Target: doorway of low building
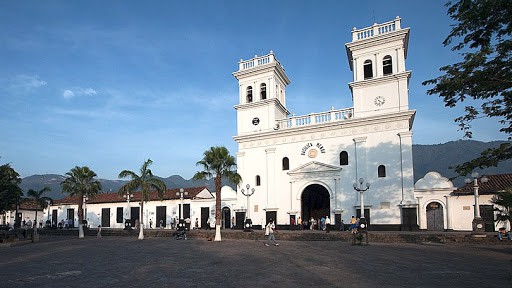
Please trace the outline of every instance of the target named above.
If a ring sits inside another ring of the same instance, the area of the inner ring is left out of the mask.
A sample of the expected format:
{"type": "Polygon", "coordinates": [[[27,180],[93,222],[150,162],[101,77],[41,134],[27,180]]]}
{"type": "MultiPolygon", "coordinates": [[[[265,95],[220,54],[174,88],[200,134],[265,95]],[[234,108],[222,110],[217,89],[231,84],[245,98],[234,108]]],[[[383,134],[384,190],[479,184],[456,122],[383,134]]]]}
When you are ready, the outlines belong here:
{"type": "Polygon", "coordinates": [[[330,215],[330,196],[328,190],[324,186],[317,184],[312,184],[307,186],[302,193],[301,199],[302,217],[303,221],[308,221],[309,224],[312,217],[317,220],[330,215]]]}
{"type": "Polygon", "coordinates": [[[443,231],[444,229],[444,219],[443,208],[441,204],[437,202],[432,202],[427,205],[426,210],[427,226],[427,230],[432,231],[443,231]]]}
{"type": "Polygon", "coordinates": [[[52,224],[51,224],[53,228],[56,228],[57,227],[58,219],[58,211],[57,209],[53,209],[52,212],[52,224]]]}
{"type": "Polygon", "coordinates": [[[110,208],[102,208],[101,222],[101,226],[104,227],[110,227],[110,208]]]}
{"type": "Polygon", "coordinates": [[[165,228],[166,226],[166,206],[157,206],[156,209],[156,226],[160,228],[165,228]]]}
{"type": "Polygon", "coordinates": [[[495,230],[494,215],[494,209],[492,205],[479,205],[480,210],[480,214],[482,218],[484,221],[484,226],[485,232],[494,232],[495,230]]]}
{"type": "Polygon", "coordinates": [[[67,210],[67,218],[65,218],[69,220],[68,222],[69,228],[74,228],[74,218],[75,212],[74,214],[74,209],[70,209],[72,208],[68,209],[67,210]]]}
{"type": "Polygon", "coordinates": [[[231,226],[231,212],[229,207],[224,207],[222,210],[222,223],[221,228],[230,228],[231,226]]]}
{"type": "Polygon", "coordinates": [[[130,218],[131,226],[134,227],[135,227],[135,222],[140,219],[140,207],[130,207],[130,218]]]}
{"type": "Polygon", "coordinates": [[[201,224],[200,224],[202,229],[207,229],[208,223],[208,219],[210,216],[210,212],[209,207],[201,207],[201,224]]]}

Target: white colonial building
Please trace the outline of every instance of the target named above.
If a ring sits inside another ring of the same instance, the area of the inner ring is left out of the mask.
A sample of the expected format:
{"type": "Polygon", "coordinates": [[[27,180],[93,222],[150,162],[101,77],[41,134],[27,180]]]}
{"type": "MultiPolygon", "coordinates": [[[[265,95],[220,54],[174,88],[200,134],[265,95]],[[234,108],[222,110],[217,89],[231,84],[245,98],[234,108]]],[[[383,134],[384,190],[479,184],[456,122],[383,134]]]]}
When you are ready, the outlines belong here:
{"type": "Polygon", "coordinates": [[[353,73],[353,82],[349,83],[353,107],[297,116],[291,114],[286,105],[287,97],[286,88],[291,82],[272,50],[268,55],[240,61],[238,71],[233,73],[239,84],[239,104],[234,107],[237,112],[237,134],[233,139],[238,143],[237,164],[244,183],[238,188],[239,199],[235,210],[237,223],[241,223],[248,213],[255,223],[272,218],[280,225],[288,224],[292,219],[328,216],[337,224],[343,219],[347,224],[351,217],[360,215],[360,194],[352,186],[361,178],[372,186],[364,195],[364,211],[367,221],[374,227],[396,229],[417,225],[417,202],[414,196],[412,153],[412,129],[415,111],[410,109],[408,103],[408,84],[411,72],[406,70],[405,62],[408,50],[409,29],[400,27],[401,19],[397,17],[392,21],[362,29],[353,29],[351,42],[345,44],[350,69],[353,73]],[[252,191],[254,187],[254,194],[243,198],[241,189],[252,191]]]}
{"type": "MultiPolygon", "coordinates": [[[[184,219],[190,219],[192,229],[197,218],[199,228],[206,228],[209,219],[213,228],[215,216],[215,193],[210,192],[206,187],[193,187],[182,189],[168,189],[161,200],[154,191],[150,192],[150,201],[144,202],[142,214],[141,214],[141,192],[135,192],[131,195],[120,195],[116,193],[105,193],[99,194],[84,201],[84,219],[90,227],[96,227],[100,225],[105,228],[124,228],[127,222],[134,227],[137,221],[143,223],[145,228],[170,229],[173,220],[184,219]],[[139,221],[142,215],[143,219],[139,221]]],[[[48,208],[44,210],[45,220],[49,220],[54,225],[61,223],[73,227],[78,227],[78,209],[79,197],[69,196],[53,202],[48,208]]],[[[222,224],[222,228],[231,228],[230,208],[235,204],[236,198],[235,191],[227,186],[221,190],[224,194],[222,204],[224,208],[223,215],[225,219],[222,224]]]]}

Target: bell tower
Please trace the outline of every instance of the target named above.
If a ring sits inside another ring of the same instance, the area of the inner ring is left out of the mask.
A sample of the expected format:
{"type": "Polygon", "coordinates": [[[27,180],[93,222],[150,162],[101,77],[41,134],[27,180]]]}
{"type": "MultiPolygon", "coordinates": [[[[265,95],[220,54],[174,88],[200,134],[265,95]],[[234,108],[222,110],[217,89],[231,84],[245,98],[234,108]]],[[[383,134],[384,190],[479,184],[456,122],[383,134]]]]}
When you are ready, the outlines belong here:
{"type": "Polygon", "coordinates": [[[290,81],[285,73],[284,69],[274,55],[272,50],[269,54],[262,56],[254,56],[254,58],[247,60],[240,60],[239,65],[239,70],[233,73],[234,77],[239,81],[239,103],[233,107],[237,110],[237,130],[239,135],[254,133],[266,132],[274,130],[277,120],[286,118],[289,112],[286,108],[286,88],[290,81]]]}
{"type": "Polygon", "coordinates": [[[397,16],[394,20],[380,24],[375,23],[373,26],[360,29],[353,28],[352,33],[352,42],[345,45],[351,71],[353,71],[353,82],[349,83],[352,94],[354,110],[354,118],[358,118],[381,114],[405,111],[409,110],[408,103],[408,82],[411,75],[411,71],[406,71],[405,62],[407,54],[409,35],[409,28],[401,28],[401,19],[397,16]]]}

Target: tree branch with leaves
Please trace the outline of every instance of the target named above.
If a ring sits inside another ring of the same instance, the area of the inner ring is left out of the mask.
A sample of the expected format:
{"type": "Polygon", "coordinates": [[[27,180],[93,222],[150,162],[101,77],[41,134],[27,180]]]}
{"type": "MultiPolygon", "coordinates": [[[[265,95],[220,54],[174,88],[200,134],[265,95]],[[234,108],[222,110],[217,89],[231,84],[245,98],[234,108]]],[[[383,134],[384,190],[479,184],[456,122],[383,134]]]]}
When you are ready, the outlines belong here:
{"type": "MultiPolygon", "coordinates": [[[[501,126],[498,131],[507,134],[510,142],[512,130],[512,0],[460,0],[446,3],[448,14],[456,23],[443,43],[445,47],[453,44],[451,50],[459,53],[463,61],[453,64],[444,66],[439,69],[444,75],[423,82],[422,85],[435,85],[426,92],[430,95],[439,95],[443,100],[446,107],[452,108],[471,99],[479,103],[465,106],[465,114],[453,119],[464,133],[466,138],[472,138],[473,134],[471,124],[476,120],[482,118],[494,118],[501,126]]],[[[512,159],[512,148],[511,143],[505,143],[499,147],[486,150],[477,158],[454,167],[455,171],[461,175],[466,175],[476,168],[482,168],[496,166],[499,162],[512,159]]]]}

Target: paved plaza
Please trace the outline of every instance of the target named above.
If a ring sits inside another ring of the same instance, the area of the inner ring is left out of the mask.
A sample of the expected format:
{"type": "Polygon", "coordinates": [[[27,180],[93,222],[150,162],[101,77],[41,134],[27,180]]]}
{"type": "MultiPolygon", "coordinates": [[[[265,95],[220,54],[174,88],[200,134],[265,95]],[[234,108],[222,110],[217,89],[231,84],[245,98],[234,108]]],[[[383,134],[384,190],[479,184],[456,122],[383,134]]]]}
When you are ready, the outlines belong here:
{"type": "Polygon", "coordinates": [[[0,247],[0,282],[2,287],[511,287],[512,245],[437,245],[371,243],[367,246],[355,246],[343,241],[280,241],[280,246],[265,247],[263,240],[242,240],[226,239],[221,242],[213,242],[202,239],[176,240],[161,237],[147,238],[143,241],[130,237],[87,237],[83,239],[66,236],[41,236],[41,242],[11,247],[0,247]]]}

